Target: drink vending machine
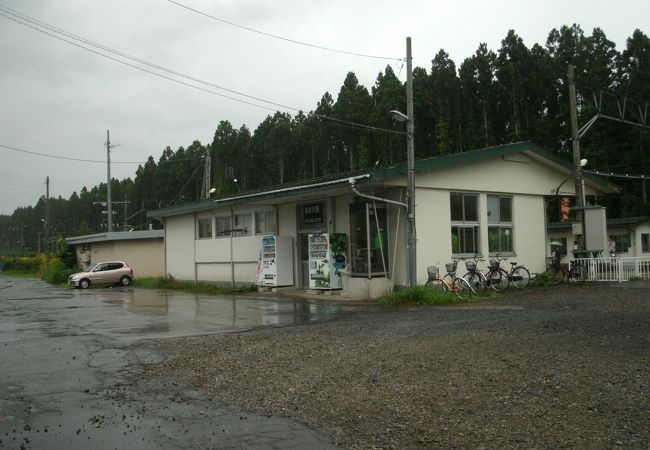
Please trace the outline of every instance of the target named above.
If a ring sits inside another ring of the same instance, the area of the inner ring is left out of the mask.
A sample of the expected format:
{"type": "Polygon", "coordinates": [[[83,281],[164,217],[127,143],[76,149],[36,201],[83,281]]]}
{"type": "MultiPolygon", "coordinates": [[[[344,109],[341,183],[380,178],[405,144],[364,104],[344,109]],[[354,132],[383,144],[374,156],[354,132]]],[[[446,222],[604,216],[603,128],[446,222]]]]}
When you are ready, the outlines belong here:
{"type": "Polygon", "coordinates": [[[341,270],[347,266],[347,253],[348,241],[347,234],[341,233],[316,233],[308,235],[309,267],[309,289],[341,289],[343,285],[341,270]]]}
{"type": "Polygon", "coordinates": [[[286,236],[265,235],[261,237],[260,253],[258,261],[257,278],[257,285],[262,286],[276,287],[283,286],[290,286],[294,284],[293,275],[293,248],[292,237],[286,236]]]}

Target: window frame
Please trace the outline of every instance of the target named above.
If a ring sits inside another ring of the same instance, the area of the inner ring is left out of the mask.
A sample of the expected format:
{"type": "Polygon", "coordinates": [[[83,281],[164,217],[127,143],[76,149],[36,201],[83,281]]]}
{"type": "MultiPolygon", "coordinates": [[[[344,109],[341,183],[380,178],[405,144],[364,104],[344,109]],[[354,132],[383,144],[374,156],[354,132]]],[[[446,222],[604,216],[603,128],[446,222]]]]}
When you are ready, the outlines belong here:
{"type": "Polygon", "coordinates": [[[233,236],[238,237],[251,236],[253,231],[252,214],[250,211],[245,213],[239,213],[233,214],[233,236]],[[240,230],[239,218],[246,218],[247,216],[248,221],[247,228],[245,223],[244,228],[240,230]]]}
{"type": "Polygon", "coordinates": [[[514,198],[512,195],[488,194],[486,196],[487,207],[488,237],[488,252],[490,255],[499,254],[515,254],[514,241],[514,229],[513,212],[514,198]],[[509,200],[509,220],[503,220],[502,215],[502,200],[509,200]],[[492,236],[493,229],[497,231],[497,236],[498,248],[492,248],[493,241],[492,236]],[[509,236],[507,239],[510,245],[509,249],[503,249],[504,235],[509,236]],[[496,210],[493,215],[491,210],[494,203],[496,210]],[[491,199],[495,199],[495,202],[491,202],[491,199]]]}
{"type": "Polygon", "coordinates": [[[213,217],[197,217],[197,239],[199,240],[212,239],[214,234],[213,225],[213,217]],[[202,225],[207,223],[209,220],[209,228],[204,228],[202,225]],[[203,235],[202,231],[209,231],[208,235],[203,235]]]}
{"type": "Polygon", "coordinates": [[[215,238],[226,238],[231,236],[231,219],[229,215],[221,215],[219,216],[215,216],[215,238]],[[225,221],[227,228],[220,232],[220,222],[224,222],[225,221]]]}
{"type": "Polygon", "coordinates": [[[451,250],[453,256],[471,255],[480,254],[480,194],[473,192],[456,192],[452,191],[450,194],[450,212],[451,250]],[[475,200],[475,219],[474,221],[472,211],[468,211],[466,198],[475,200]],[[454,200],[454,196],[460,196],[461,214],[461,220],[459,220],[458,211],[454,211],[454,205],[458,202],[454,200]],[[473,251],[466,251],[471,249],[467,247],[467,230],[471,230],[471,235],[473,243],[473,251]],[[455,248],[454,237],[458,239],[458,249],[455,248]]]}
{"type": "Polygon", "coordinates": [[[256,235],[272,234],[273,235],[277,233],[277,222],[276,218],[275,209],[271,209],[269,210],[259,210],[254,212],[255,230],[256,235]],[[261,215],[263,215],[264,230],[261,230],[258,226],[259,223],[258,218],[261,215]],[[272,225],[270,230],[268,224],[268,217],[270,216],[272,225]]]}

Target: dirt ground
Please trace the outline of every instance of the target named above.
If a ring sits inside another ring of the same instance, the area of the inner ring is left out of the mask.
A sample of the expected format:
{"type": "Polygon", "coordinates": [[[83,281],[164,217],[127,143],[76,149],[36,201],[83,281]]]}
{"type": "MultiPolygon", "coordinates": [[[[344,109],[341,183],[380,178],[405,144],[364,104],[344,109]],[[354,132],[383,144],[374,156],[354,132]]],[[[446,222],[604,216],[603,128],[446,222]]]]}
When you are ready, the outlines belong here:
{"type": "Polygon", "coordinates": [[[490,301],[468,304],[390,308],[377,312],[354,314],[330,323],[260,330],[244,334],[152,341],[146,345],[165,356],[165,363],[148,367],[142,377],[172,378],[209,397],[215,405],[233,405],[248,411],[291,418],[329,435],[334,443],[348,449],[393,448],[647,448],[650,441],[650,285],[629,283],[621,285],[590,284],[511,292],[490,301]]]}

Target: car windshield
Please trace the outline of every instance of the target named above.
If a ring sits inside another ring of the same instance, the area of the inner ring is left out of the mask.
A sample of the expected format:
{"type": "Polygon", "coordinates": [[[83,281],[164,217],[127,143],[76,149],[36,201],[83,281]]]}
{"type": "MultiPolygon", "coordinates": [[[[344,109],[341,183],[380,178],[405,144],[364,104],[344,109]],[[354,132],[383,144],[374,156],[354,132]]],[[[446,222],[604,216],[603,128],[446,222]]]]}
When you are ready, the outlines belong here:
{"type": "Polygon", "coordinates": [[[102,264],[98,264],[94,266],[89,272],[97,272],[101,270],[101,268],[102,264]]]}

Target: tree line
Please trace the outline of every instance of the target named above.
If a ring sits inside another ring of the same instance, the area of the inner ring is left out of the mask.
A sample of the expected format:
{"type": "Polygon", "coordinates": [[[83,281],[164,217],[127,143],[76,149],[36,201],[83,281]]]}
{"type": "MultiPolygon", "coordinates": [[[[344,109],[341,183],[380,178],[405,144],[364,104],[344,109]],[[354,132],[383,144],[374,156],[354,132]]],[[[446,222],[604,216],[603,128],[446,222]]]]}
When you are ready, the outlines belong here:
{"type": "MultiPolygon", "coordinates": [[[[571,136],[567,75],[568,64],[575,65],[580,125],[596,115],[595,103],[604,98],[602,105],[613,110],[620,106],[622,100],[642,117],[644,104],[650,99],[650,40],[640,29],[633,32],[620,52],[598,27],[588,35],[576,24],[551,30],[544,45],[536,43],[529,49],[514,30],[510,30],[495,53],[484,43],[458,66],[443,49],[433,56],[430,68],[416,67],[413,71],[416,158],[432,157],[528,139],[570,160],[571,136]]],[[[246,125],[236,128],[227,120],[218,121],[212,142],[204,144],[198,141],[176,150],[166,147],[157,160],[152,156],[138,168],[133,178],[111,180],[112,199],[129,203],[114,205],[116,229],[144,229],[161,224],[147,222],[146,211],[200,199],[206,155],[211,159],[211,183],[221,195],[405,161],[405,134],[381,131],[405,132],[404,124],[391,119],[389,110],[405,110],[406,89],[390,65],[384,68],[370,89],[360,84],[354,73],[348,73],[336,97],[326,91],[311,112],[292,115],[281,111],[266,117],[252,132],[246,125]]],[[[650,169],[650,160],[644,150],[650,147],[650,131],[617,121],[598,120],[581,140],[582,153],[592,169],[639,174],[650,169]]],[[[48,236],[89,234],[106,230],[106,183],[72,193],[69,199],[49,198],[48,236]]],[[[0,215],[0,249],[27,248],[36,251],[44,237],[45,197],[41,197],[36,205],[17,208],[12,215],[0,215]]],[[[607,206],[609,217],[650,214],[644,182],[612,179],[623,188],[623,195],[598,200],[607,206]]]]}

